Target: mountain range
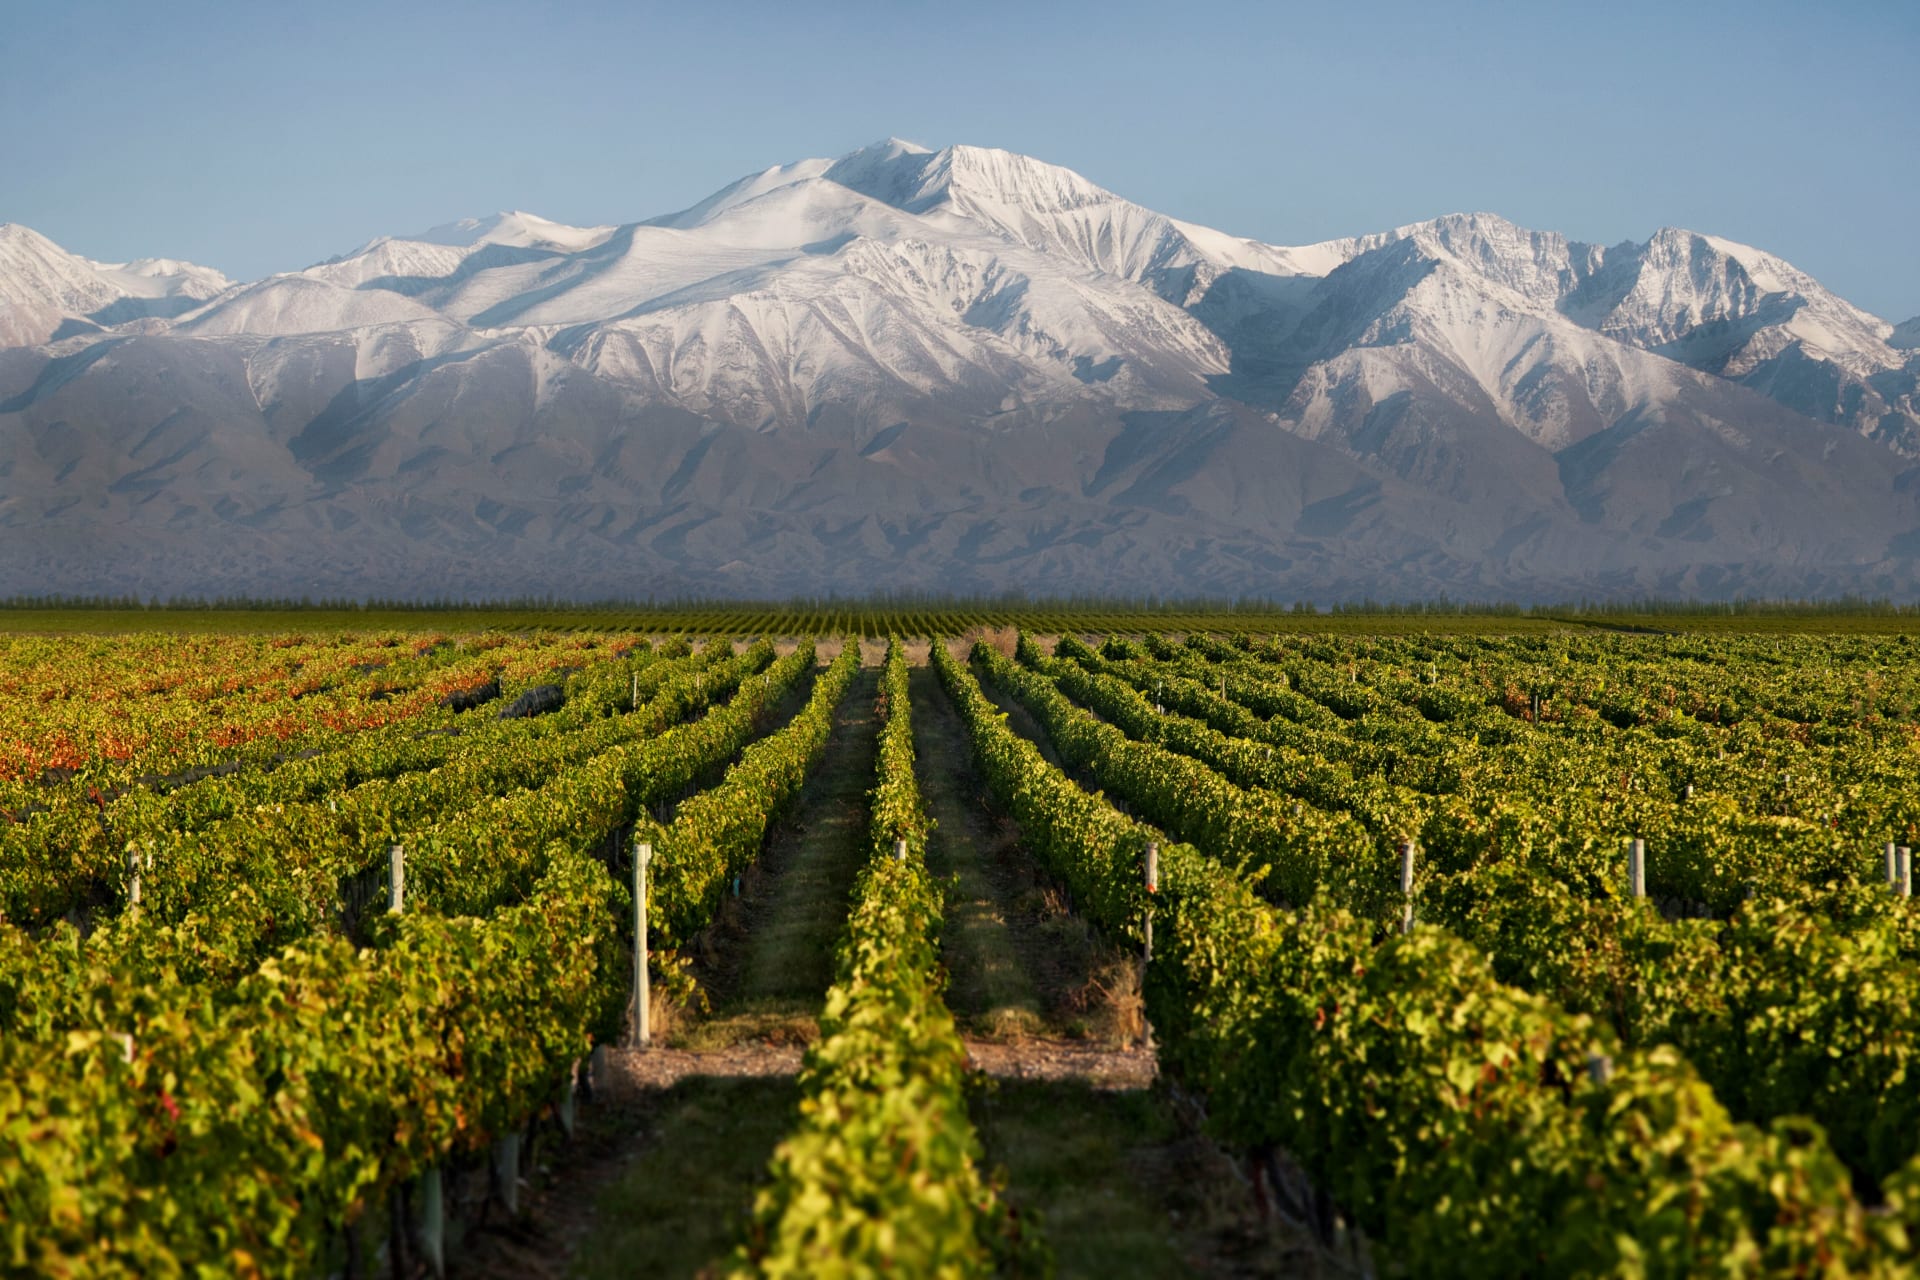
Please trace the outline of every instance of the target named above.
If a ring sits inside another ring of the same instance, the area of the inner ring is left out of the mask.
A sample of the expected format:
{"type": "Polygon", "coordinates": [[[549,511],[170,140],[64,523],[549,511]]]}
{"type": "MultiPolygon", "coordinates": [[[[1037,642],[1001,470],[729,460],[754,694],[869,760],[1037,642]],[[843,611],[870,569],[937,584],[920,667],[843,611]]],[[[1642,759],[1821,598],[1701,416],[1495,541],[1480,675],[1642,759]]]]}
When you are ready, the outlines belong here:
{"type": "Polygon", "coordinates": [[[799,161],[747,176],[682,212],[617,226],[575,227],[512,212],[385,238],[303,270],[236,284],[212,269],[166,259],[94,263],[17,224],[0,225],[0,593],[626,597],[920,591],[1249,595],[1286,599],[1914,594],[1920,567],[1920,316],[1897,326],[1861,311],[1775,255],[1711,235],[1665,227],[1645,241],[1593,246],[1475,212],[1303,247],[1272,246],[1159,215],[1060,167],[1004,151],[885,142],[836,158],[799,161]]]}

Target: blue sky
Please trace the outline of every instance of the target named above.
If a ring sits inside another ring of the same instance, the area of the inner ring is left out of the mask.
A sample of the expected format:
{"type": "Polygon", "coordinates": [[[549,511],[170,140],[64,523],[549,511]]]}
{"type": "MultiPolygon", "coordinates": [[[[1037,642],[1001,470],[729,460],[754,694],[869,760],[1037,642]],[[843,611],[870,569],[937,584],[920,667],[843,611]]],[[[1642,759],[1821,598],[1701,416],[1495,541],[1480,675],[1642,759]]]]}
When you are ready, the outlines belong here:
{"type": "Polygon", "coordinates": [[[1475,208],[1608,244],[1672,223],[1756,244],[1786,257],[1856,302],[1895,321],[1920,312],[1920,127],[1913,73],[1920,60],[1920,3],[1673,0],[1663,4],[1449,3],[956,3],[407,4],[13,3],[0,26],[0,220],[22,222],[93,258],[176,255],[247,277],[306,265],[370,238],[509,207],[577,223],[629,221],[683,207],[743,173],[804,156],[837,154],[886,135],[1004,147],[1056,162],[1162,212],[1276,243],[1303,243],[1475,208]]]}

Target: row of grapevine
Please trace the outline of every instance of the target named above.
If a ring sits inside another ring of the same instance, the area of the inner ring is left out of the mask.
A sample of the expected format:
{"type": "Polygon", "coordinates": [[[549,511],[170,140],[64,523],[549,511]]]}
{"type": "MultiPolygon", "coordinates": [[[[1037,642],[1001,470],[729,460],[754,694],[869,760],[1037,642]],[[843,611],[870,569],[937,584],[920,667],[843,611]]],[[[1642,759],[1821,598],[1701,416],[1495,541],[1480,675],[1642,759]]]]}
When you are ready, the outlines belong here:
{"type": "MultiPolygon", "coordinates": [[[[1916,1181],[1909,1172],[1888,1180],[1888,1214],[1869,1215],[1853,1195],[1847,1172],[1812,1125],[1785,1123],[1764,1130],[1734,1122],[1685,1060],[1668,1049],[1627,1049],[1606,1028],[1498,981],[1480,954],[1445,931],[1423,927],[1382,941],[1375,925],[1333,908],[1275,911],[1235,872],[1184,844],[1161,848],[1155,953],[1147,975],[1148,1011],[1162,1045],[1162,1068],[1205,1095],[1215,1129],[1243,1148],[1283,1147],[1391,1254],[1432,1275],[1633,1273],[1682,1276],[1723,1269],[1897,1274],[1910,1260],[1916,1181]]],[[[1031,848],[1069,882],[1084,910],[1112,933],[1135,933],[1146,905],[1139,869],[1143,846],[1159,834],[1077,787],[1006,726],[966,669],[935,647],[933,657],[972,735],[976,757],[994,795],[1023,824],[1031,848]]]]}
{"type": "Polygon", "coordinates": [[[1207,849],[1277,902],[1299,906],[1332,892],[1338,901],[1384,918],[1398,905],[1399,886],[1395,864],[1380,856],[1364,828],[1345,815],[1324,813],[1265,792],[1239,788],[1199,761],[1154,744],[1129,738],[1121,729],[1080,712],[1046,677],[1013,663],[983,645],[975,653],[991,681],[1017,698],[1041,722],[1064,761],[1115,793],[1153,823],[1207,849]]]}
{"type": "MultiPolygon", "coordinates": [[[[1628,1045],[1672,1044],[1683,1051],[1736,1115],[1759,1122],[1806,1114],[1826,1125],[1834,1148],[1870,1186],[1900,1168],[1920,1150],[1920,1009],[1900,975],[1915,957],[1915,916],[1884,890],[1851,892],[1838,907],[1821,894],[1743,904],[1728,926],[1662,921],[1648,904],[1605,893],[1590,897],[1570,890],[1567,861],[1528,860],[1511,842],[1503,859],[1440,872],[1422,883],[1422,918],[1446,925],[1487,953],[1498,977],[1608,1022],[1628,1045]]],[[[1130,687],[1067,664],[1048,664],[1023,647],[1029,661],[1052,672],[1062,688],[1118,727],[1258,782],[1264,763],[1248,745],[1176,716],[1157,716],[1130,687]]],[[[1077,728],[1063,698],[1015,672],[1019,695],[1070,743],[1100,730],[1077,728]]],[[[1158,797],[1110,768],[1100,774],[1128,797],[1158,797]]],[[[1209,835],[1170,810],[1169,829],[1212,847],[1209,835]]],[[[1335,904],[1362,909],[1378,905],[1334,892],[1335,904]]]]}
{"type": "Polygon", "coordinates": [[[611,747],[539,786],[457,813],[409,859],[409,911],[373,920],[367,948],[325,933],[281,947],[246,973],[257,940],[226,948],[251,918],[192,910],[173,925],[134,910],[83,941],[69,931],[38,942],[10,928],[0,949],[0,1008],[9,1028],[0,1052],[0,1131],[35,1139],[0,1153],[0,1255],[7,1269],[71,1275],[225,1273],[302,1275],[326,1268],[334,1234],[387,1191],[446,1161],[483,1150],[562,1094],[590,1043],[614,1036],[625,1008],[624,893],[603,864],[608,837],[635,820],[656,835],[670,879],[686,850],[701,847],[702,821],[797,787],[859,659],[854,645],[819,678],[801,716],[760,743],[747,745],[766,710],[814,667],[810,645],[746,681],[726,707],[651,739],[611,747]],[[645,808],[671,803],[746,746],[720,787],[681,804],[670,834],[650,827],[645,808]]]}
{"type": "MultiPolygon", "coordinates": [[[[849,641],[816,680],[808,703],[785,727],[748,747],[719,784],[681,803],[668,824],[642,813],[635,822],[633,839],[652,844],[655,857],[647,903],[650,934],[663,951],[658,960],[672,979],[673,951],[712,919],[733,878],[758,856],[769,827],[800,787],[823,748],[832,727],[835,710],[860,665],[859,645],[849,641]]],[[[811,661],[812,645],[803,646],[811,661]]]]}
{"type": "Polygon", "coordinates": [[[846,931],[838,951],[837,980],[826,996],[819,1041],[809,1050],[801,1079],[803,1098],[799,1124],[774,1153],[771,1184],[757,1197],[751,1236],[731,1262],[735,1274],[789,1277],[883,1275],[977,1277],[1044,1270],[1045,1252],[982,1178],[980,1145],[967,1114],[965,1092],[966,1051],[942,996],[936,942],[942,915],[942,892],[923,862],[930,824],[916,785],[905,654],[897,640],[889,646],[878,703],[880,731],[876,785],[871,796],[871,859],[858,878],[846,931]]]}
{"type": "MultiPolygon", "coordinates": [[[[1731,800],[1748,819],[1785,818],[1822,825],[1867,842],[1912,835],[1920,808],[1911,788],[1913,664],[1896,646],[1850,646],[1846,687],[1833,685],[1836,674],[1804,654],[1793,666],[1757,661],[1750,647],[1727,645],[1691,660],[1589,641],[1544,663],[1518,661],[1515,650],[1476,643],[1471,657],[1440,664],[1429,647],[1427,671],[1418,676],[1403,666],[1347,664],[1360,690],[1382,695],[1350,730],[1410,741],[1424,752],[1452,755],[1468,744],[1503,748],[1473,762],[1478,785],[1541,789],[1573,782],[1582,790],[1614,791],[1621,816],[1644,822],[1681,803],[1715,796],[1731,800]],[[1861,690],[1878,694],[1880,712],[1851,708],[1861,690]],[[1826,717],[1811,711],[1810,688],[1824,688],[1826,717]]],[[[1323,688],[1354,689],[1297,653],[1287,658],[1272,643],[1244,653],[1203,637],[1189,637],[1186,649],[1204,654],[1216,673],[1317,680],[1323,688]]],[[[1414,655],[1404,646],[1368,646],[1378,657],[1414,655]]],[[[1159,657],[1172,647],[1153,637],[1147,645],[1159,657]]]]}
{"type": "Polygon", "coordinates": [[[1489,956],[1500,978],[1604,1022],[1631,1046],[1669,1045],[1685,1055],[1733,1114],[1757,1122],[1802,1115],[1816,1120],[1862,1187],[1871,1192],[1920,1154],[1920,995],[1909,978],[1920,958],[1920,914],[1882,889],[1821,891],[1788,898],[1762,897],[1741,905],[1728,921],[1665,920],[1645,900],[1581,894],[1523,864],[1503,863],[1472,873],[1435,878],[1422,903],[1422,918],[1445,926],[1489,956]]]}
{"type": "Polygon", "coordinates": [[[11,812],[69,776],[82,792],[141,783],[164,784],[197,771],[254,764],[326,747],[338,736],[404,722],[445,723],[435,708],[446,695],[484,683],[493,672],[511,680],[582,661],[590,652],[580,640],[478,637],[452,643],[442,636],[404,637],[394,635],[361,641],[143,636],[94,641],[82,655],[73,641],[0,637],[0,807],[11,812]]]}
{"type": "Polygon", "coordinates": [[[243,887],[278,899],[284,930],[311,928],[327,919],[339,897],[338,883],[383,858],[390,843],[411,840],[446,816],[492,796],[512,797],[625,743],[638,742],[685,717],[773,659],[770,645],[736,659],[728,648],[719,661],[666,666],[652,701],[639,713],[578,721],[573,731],[463,734],[464,749],[434,768],[368,779],[339,795],[297,803],[227,804],[228,816],[182,830],[163,796],[128,796],[116,810],[117,822],[32,823],[32,838],[0,864],[8,918],[30,926],[83,902],[126,902],[136,854],[147,912],[174,922],[190,910],[208,910],[224,895],[243,887]]]}
{"type": "MultiPolygon", "coordinates": [[[[1568,877],[1605,879],[1624,838],[1641,837],[1649,846],[1648,883],[1653,895],[1722,916],[1754,892],[1793,892],[1805,885],[1868,879],[1880,873],[1882,843],[1902,835],[1920,813],[1920,794],[1907,782],[1912,763],[1885,762],[1866,771],[1835,758],[1819,760],[1796,748],[1789,771],[1743,765],[1741,750],[1714,749],[1725,761],[1681,742],[1650,744],[1615,730],[1541,734],[1525,724],[1445,730],[1410,711],[1414,723],[1369,715],[1340,731],[1313,730],[1311,741],[1289,720],[1246,723],[1261,687],[1242,670],[1228,680],[1225,696],[1151,664],[1100,662],[1096,666],[1222,732],[1276,750],[1263,782],[1314,802],[1354,813],[1383,841],[1417,838],[1436,869],[1462,870],[1485,858],[1521,854],[1553,863],[1568,877]],[[1769,780],[1782,774],[1803,779],[1838,775],[1848,797],[1844,810],[1786,813],[1764,812],[1769,780]]],[[[1078,645],[1066,651],[1085,666],[1089,651],[1078,645]]],[[[1223,767],[1228,751],[1217,742],[1209,749],[1223,767]]]]}
{"type": "MultiPolygon", "coordinates": [[[[0,1032],[50,1037],[64,1028],[119,1025],[142,1014],[145,991],[205,986],[211,999],[286,942],[331,928],[344,874],[300,823],[277,823],[268,830],[283,842],[258,846],[257,856],[237,858],[231,849],[183,850],[180,866],[195,865],[205,898],[183,904],[175,919],[144,907],[83,938],[65,925],[37,941],[12,926],[0,926],[0,1032]]],[[[407,860],[409,904],[446,915],[482,915],[521,896],[544,874],[545,852],[554,843],[596,856],[648,806],[673,801],[749,744],[766,712],[812,669],[813,647],[804,646],[743,685],[726,705],[659,735],[612,747],[540,785],[481,804],[450,791],[441,823],[416,834],[407,860]]]]}
{"type": "Polygon", "coordinates": [[[359,948],[336,936],[295,943],[215,999],[195,984],[149,989],[131,1020],[128,999],[97,973],[75,1021],[127,1031],[70,1030],[58,1038],[6,1037],[0,1056],[0,1270],[48,1276],[309,1275],[323,1269],[334,1231],[398,1183],[458,1153],[476,1151],[555,1098],[594,1035],[610,1035],[620,1004],[615,887],[597,862],[556,845],[529,899],[484,920],[409,914],[392,921],[380,947],[359,948]]]}
{"type": "MultiPolygon", "coordinates": [[[[158,845],[201,836],[218,841],[222,825],[243,828],[265,811],[312,818],[317,827],[341,826],[337,808],[344,797],[352,811],[426,812],[454,773],[480,760],[496,767],[543,751],[565,751],[550,740],[563,737],[591,751],[592,739],[664,727],[690,710],[697,683],[687,679],[662,690],[662,684],[688,671],[690,660],[669,655],[662,661],[617,662],[623,711],[630,681],[657,701],[645,719],[598,723],[612,711],[585,680],[559,714],[535,718],[455,723],[428,734],[414,721],[362,733],[332,735],[328,749],[266,767],[221,774],[164,791],[134,788],[112,799],[64,796],[0,827],[0,916],[31,926],[82,908],[97,908],[119,896],[129,842],[150,854],[158,845]]],[[[511,773],[495,778],[481,772],[469,780],[481,795],[528,783],[511,773]]],[[[724,650],[715,648],[700,663],[720,661],[724,650]]]]}

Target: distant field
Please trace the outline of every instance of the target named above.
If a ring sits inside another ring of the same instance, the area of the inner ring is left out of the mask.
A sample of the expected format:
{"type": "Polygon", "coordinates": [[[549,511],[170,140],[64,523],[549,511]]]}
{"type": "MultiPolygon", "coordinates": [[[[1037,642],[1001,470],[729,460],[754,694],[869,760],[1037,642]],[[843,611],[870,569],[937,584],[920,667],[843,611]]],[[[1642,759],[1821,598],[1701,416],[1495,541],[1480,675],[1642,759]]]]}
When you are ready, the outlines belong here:
{"type": "Polygon", "coordinates": [[[396,609],[0,608],[0,633],[118,633],[154,631],[190,634],[386,631],[625,631],[669,635],[960,635],[978,628],[1013,627],[1041,633],[1150,633],[1410,635],[1518,635],[1570,630],[1658,633],[1763,634],[1900,634],[1920,631],[1920,614],[1877,612],[1784,612],[1618,614],[1341,612],[1337,613],[1244,610],[1179,612],[1124,608],[992,607],[905,609],[849,605],[814,609],[729,607],[682,609],[396,609]]]}

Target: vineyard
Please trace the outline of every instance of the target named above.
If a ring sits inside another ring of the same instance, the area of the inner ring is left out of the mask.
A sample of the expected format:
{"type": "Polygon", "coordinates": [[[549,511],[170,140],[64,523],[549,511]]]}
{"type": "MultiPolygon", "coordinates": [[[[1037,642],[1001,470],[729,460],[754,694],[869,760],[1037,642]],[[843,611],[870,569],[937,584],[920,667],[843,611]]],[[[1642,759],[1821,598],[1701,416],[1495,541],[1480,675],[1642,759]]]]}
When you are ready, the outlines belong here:
{"type": "Polygon", "coordinates": [[[676,627],[0,635],[0,1271],[51,1276],[765,1275],[1892,1276],[1920,1272],[1920,957],[1910,847],[1920,843],[1920,645],[1901,632],[1628,634],[1569,624],[1379,631],[1182,627],[1196,618],[970,617],[765,614],[676,627]]]}

